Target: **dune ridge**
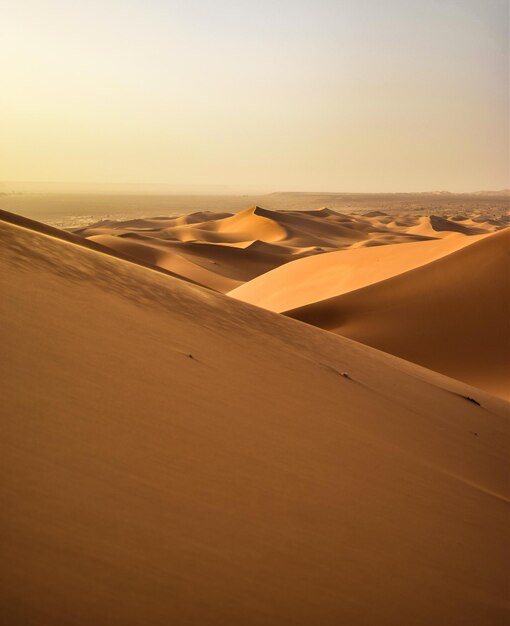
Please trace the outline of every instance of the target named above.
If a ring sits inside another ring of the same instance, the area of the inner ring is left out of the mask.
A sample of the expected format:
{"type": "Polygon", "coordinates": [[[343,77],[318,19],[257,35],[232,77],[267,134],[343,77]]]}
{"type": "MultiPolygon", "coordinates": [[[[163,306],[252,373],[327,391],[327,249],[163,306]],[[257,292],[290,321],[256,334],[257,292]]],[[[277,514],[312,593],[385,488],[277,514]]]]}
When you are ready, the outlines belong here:
{"type": "Polygon", "coordinates": [[[124,253],[122,250],[109,246],[104,246],[90,238],[83,238],[72,232],[65,231],[31,219],[6,211],[0,209],[0,220],[4,222],[26,228],[61,239],[68,241],[72,243],[140,265],[159,272],[167,274],[188,282],[195,283],[191,278],[166,269],[160,265],[148,262],[146,258],[142,258],[124,253]]]}
{"type": "Polygon", "coordinates": [[[510,228],[477,240],[419,266],[405,270],[368,285],[362,285],[342,294],[342,286],[338,295],[287,310],[286,314],[364,343],[510,399],[510,228]]]}
{"type": "Polygon", "coordinates": [[[473,237],[457,237],[409,243],[404,246],[397,244],[365,248],[356,248],[300,259],[266,273],[230,291],[228,295],[237,299],[277,312],[283,312],[358,289],[413,269],[454,252],[480,239],[480,235],[473,237]]]}
{"type": "Polygon", "coordinates": [[[296,259],[339,250],[347,250],[454,237],[486,234],[506,226],[505,215],[483,222],[453,220],[460,215],[438,216],[424,216],[417,213],[407,213],[397,216],[380,211],[360,213],[341,213],[328,208],[297,210],[272,210],[256,206],[235,214],[204,211],[175,217],[158,217],[120,221],[108,220],[72,230],[74,234],[100,243],[120,252],[126,252],[145,263],[154,264],[164,269],[187,277],[224,294],[273,269],[296,259]],[[129,245],[126,241],[136,239],[136,245],[129,245]]]}

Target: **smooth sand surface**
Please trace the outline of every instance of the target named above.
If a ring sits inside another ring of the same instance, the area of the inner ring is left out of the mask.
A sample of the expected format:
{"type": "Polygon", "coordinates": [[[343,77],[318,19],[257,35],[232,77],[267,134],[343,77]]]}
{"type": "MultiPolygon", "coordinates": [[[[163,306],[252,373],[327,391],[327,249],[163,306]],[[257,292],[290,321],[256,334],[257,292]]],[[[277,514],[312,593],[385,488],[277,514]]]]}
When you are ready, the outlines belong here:
{"type": "MultiPolygon", "coordinates": [[[[339,336],[83,246],[23,227],[0,222],[2,386],[0,618],[8,625],[307,625],[503,625],[508,623],[508,403],[485,392],[339,336]]],[[[448,301],[460,325],[464,315],[473,319],[489,295],[477,279],[492,269],[507,234],[488,237],[444,258],[353,294],[426,270],[422,281],[463,279],[465,297],[448,301]],[[474,254],[463,270],[462,254],[474,254]]],[[[418,312],[422,329],[435,320],[434,304],[443,305],[432,297],[429,307],[418,312]]],[[[414,294],[407,282],[391,294],[414,294]]],[[[232,221],[228,230],[231,237],[245,227],[232,221]]],[[[398,325],[408,323],[395,304],[398,325]]]]}
{"type": "Polygon", "coordinates": [[[228,295],[237,299],[277,312],[282,312],[346,293],[389,278],[433,261],[474,242],[481,238],[459,236],[408,244],[404,246],[396,244],[366,248],[351,249],[300,259],[266,273],[232,290],[228,295]]]}
{"type": "MultiPolygon", "coordinates": [[[[361,281],[358,289],[347,291],[341,283],[339,295],[286,310],[286,314],[372,346],[510,399],[510,228],[481,238],[449,254],[413,269],[403,265],[402,271],[365,287],[361,281]]],[[[397,250],[393,259],[398,260],[397,250]]]]}
{"type": "Polygon", "coordinates": [[[162,273],[170,275],[185,281],[197,284],[190,278],[164,268],[160,265],[155,265],[150,262],[151,257],[147,254],[146,258],[135,257],[130,255],[127,250],[122,250],[120,246],[116,248],[109,246],[105,246],[101,245],[100,241],[94,241],[92,237],[88,238],[84,238],[72,232],[68,232],[40,222],[6,211],[0,209],[0,220],[4,222],[23,226],[30,229],[71,242],[77,245],[101,252],[108,255],[135,263],[162,273]]]}

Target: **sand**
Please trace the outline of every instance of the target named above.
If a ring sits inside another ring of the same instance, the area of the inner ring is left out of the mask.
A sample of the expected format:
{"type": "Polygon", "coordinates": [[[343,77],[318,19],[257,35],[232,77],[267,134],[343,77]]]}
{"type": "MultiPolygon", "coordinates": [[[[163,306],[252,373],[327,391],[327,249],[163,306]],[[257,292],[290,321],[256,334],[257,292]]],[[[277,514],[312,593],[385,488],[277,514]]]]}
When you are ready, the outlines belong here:
{"type": "Polygon", "coordinates": [[[231,297],[277,312],[282,312],[346,293],[381,281],[424,265],[469,245],[481,237],[452,237],[408,244],[404,246],[396,244],[364,248],[355,248],[301,259],[287,264],[277,270],[265,273],[229,292],[231,297]]]}
{"type": "Polygon", "coordinates": [[[464,237],[376,249],[347,251],[301,260],[269,273],[233,291],[232,296],[288,315],[364,343],[510,399],[510,228],[493,234],[474,237],[464,237]]]}
{"type": "MultiPolygon", "coordinates": [[[[335,334],[82,245],[19,219],[16,224],[0,222],[2,386],[1,491],[1,622],[11,625],[106,624],[384,625],[502,625],[508,623],[508,403],[484,391],[335,334]]],[[[493,272],[507,236],[505,232],[484,237],[458,251],[394,277],[346,294],[352,296],[402,279],[404,294],[411,289],[405,277],[427,271],[422,280],[454,279],[466,256],[465,290],[449,306],[469,304],[490,323],[494,308],[476,303],[487,296],[479,273],[493,272]]],[[[243,219],[230,221],[226,232],[233,241],[245,233],[243,219]]],[[[281,224],[296,245],[297,222],[281,224]]],[[[434,311],[434,300],[421,317],[422,325],[434,311]]],[[[475,313],[453,309],[458,318],[475,313]]]]}
{"type": "Polygon", "coordinates": [[[427,216],[409,212],[397,217],[378,211],[353,214],[342,213],[329,209],[278,211],[255,206],[234,214],[205,211],[174,217],[162,217],[128,220],[108,220],[74,229],[73,233],[136,259],[147,265],[154,265],[222,293],[230,292],[248,282],[282,265],[301,258],[336,251],[395,244],[474,236],[488,234],[506,226],[508,222],[506,214],[495,216],[490,223],[467,223],[435,215],[427,216]]]}
{"type": "Polygon", "coordinates": [[[253,190],[245,189],[244,193],[231,189],[196,189],[154,188],[135,186],[84,186],[80,187],[57,185],[11,184],[0,182],[0,209],[16,213],[61,228],[70,228],[87,225],[104,219],[122,221],[134,218],[157,216],[175,216],[197,212],[225,212],[236,213],[250,206],[258,205],[273,210],[306,210],[327,207],[339,212],[383,212],[400,216],[409,212],[422,216],[435,215],[457,217],[480,217],[484,220],[508,215],[510,190],[491,192],[463,193],[320,193],[285,192],[254,194],[253,190]]]}

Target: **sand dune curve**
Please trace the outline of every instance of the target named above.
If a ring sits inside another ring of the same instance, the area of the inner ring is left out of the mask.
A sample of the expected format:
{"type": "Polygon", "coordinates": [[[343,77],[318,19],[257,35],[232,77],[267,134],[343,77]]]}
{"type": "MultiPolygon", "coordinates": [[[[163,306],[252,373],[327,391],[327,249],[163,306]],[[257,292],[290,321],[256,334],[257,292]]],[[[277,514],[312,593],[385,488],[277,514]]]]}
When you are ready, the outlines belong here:
{"type": "Polygon", "coordinates": [[[464,381],[510,399],[510,229],[506,229],[480,239],[448,255],[416,268],[347,293],[286,311],[287,315],[308,322],[464,381]]]}
{"type": "Polygon", "coordinates": [[[356,248],[307,257],[293,261],[255,278],[231,291],[228,295],[237,299],[277,312],[283,312],[343,294],[392,277],[431,262],[473,243],[481,237],[460,237],[420,242],[389,245],[366,248],[356,248]]]}

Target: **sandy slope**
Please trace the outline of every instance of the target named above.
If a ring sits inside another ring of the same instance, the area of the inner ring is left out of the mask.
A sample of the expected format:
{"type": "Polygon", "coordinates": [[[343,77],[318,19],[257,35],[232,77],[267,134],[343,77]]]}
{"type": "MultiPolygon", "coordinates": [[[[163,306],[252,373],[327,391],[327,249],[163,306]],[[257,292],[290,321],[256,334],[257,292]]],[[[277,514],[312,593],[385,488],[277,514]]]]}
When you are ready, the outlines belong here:
{"type": "MultiPolygon", "coordinates": [[[[338,295],[286,311],[288,315],[362,342],[510,399],[510,229],[506,229],[482,239],[416,269],[402,268],[402,272],[365,286],[359,281],[357,290],[349,291],[341,283],[338,295]]],[[[283,277],[284,285],[288,277],[283,277]]]]}
{"type": "Polygon", "coordinates": [[[93,238],[83,238],[71,232],[64,231],[40,222],[6,211],[0,209],[0,220],[4,222],[9,223],[27,228],[74,243],[76,245],[84,247],[101,252],[108,255],[135,263],[159,272],[167,274],[188,282],[195,283],[195,281],[190,277],[174,272],[159,265],[151,263],[151,257],[146,255],[142,259],[137,255],[134,256],[130,255],[128,250],[122,250],[121,247],[103,246],[99,241],[93,241],[93,238]]]}
{"type": "Polygon", "coordinates": [[[504,216],[494,217],[490,223],[480,223],[465,219],[453,220],[438,216],[425,216],[409,213],[397,216],[378,211],[366,212],[362,214],[344,214],[326,208],[315,210],[275,211],[256,206],[235,214],[204,211],[177,217],[158,217],[121,221],[109,220],[75,229],[73,233],[136,258],[145,264],[155,265],[221,292],[230,291],[244,283],[290,261],[329,251],[353,249],[488,233],[503,227],[506,222],[504,216]]]}
{"type": "Polygon", "coordinates": [[[346,250],[299,259],[259,276],[229,292],[229,296],[277,312],[282,312],[346,293],[389,278],[433,261],[472,243],[480,238],[457,236],[443,239],[412,243],[405,245],[392,245],[346,250]]]}
{"type": "Polygon", "coordinates": [[[91,236],[86,239],[114,250],[125,253],[146,263],[160,267],[179,274],[184,275],[200,284],[214,289],[218,291],[226,291],[244,283],[228,276],[224,276],[218,271],[214,271],[217,264],[215,251],[209,254],[209,258],[202,264],[194,262],[194,259],[190,258],[175,251],[167,244],[160,244],[146,237],[125,237],[104,234],[91,236]]]}
{"type": "Polygon", "coordinates": [[[75,244],[9,224],[0,224],[2,434],[1,443],[1,622],[10,625],[108,624],[355,625],[506,624],[509,616],[506,599],[508,405],[490,395],[343,338],[75,244]]]}

